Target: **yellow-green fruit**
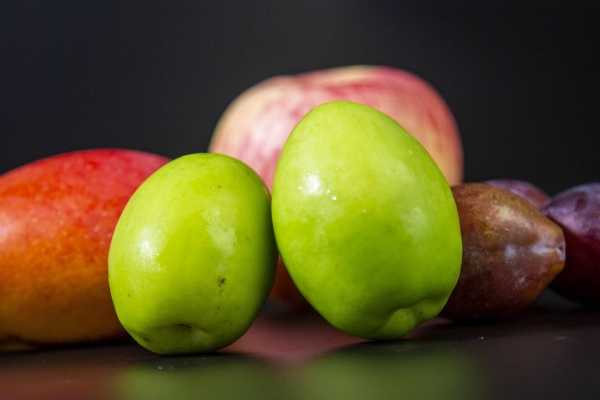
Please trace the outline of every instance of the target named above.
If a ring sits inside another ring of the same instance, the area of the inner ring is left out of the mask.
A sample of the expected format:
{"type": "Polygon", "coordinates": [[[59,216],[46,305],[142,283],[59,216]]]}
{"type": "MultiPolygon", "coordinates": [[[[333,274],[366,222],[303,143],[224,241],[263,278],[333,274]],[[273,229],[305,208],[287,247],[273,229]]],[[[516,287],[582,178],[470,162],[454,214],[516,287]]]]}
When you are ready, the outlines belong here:
{"type": "Polygon", "coordinates": [[[356,336],[387,339],[400,337],[422,322],[436,316],[445,304],[457,281],[460,270],[462,247],[457,209],[449,186],[439,169],[422,146],[391,118],[367,106],[344,101],[336,101],[316,107],[297,125],[284,147],[275,173],[272,210],[277,244],[290,274],[297,287],[318,312],[334,326],[356,336]]]}
{"type": "Polygon", "coordinates": [[[264,302],[272,284],[276,254],[271,222],[269,193],[259,177],[243,163],[229,157],[215,154],[193,154],[174,160],[158,170],[140,186],[127,205],[116,227],[109,254],[109,281],[112,298],[120,322],[139,344],[151,351],[164,354],[212,351],[232,343],[246,331],[264,302]]]}

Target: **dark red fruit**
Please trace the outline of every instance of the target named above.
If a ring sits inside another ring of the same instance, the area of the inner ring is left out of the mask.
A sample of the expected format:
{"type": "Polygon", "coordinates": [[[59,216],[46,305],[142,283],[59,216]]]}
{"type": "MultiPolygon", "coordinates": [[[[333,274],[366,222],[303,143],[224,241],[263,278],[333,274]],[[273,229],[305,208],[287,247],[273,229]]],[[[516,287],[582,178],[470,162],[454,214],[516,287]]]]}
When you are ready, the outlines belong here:
{"type": "Polygon", "coordinates": [[[459,213],[463,245],[463,261],[458,283],[442,313],[443,316],[456,320],[469,320],[494,319],[509,316],[531,304],[564,267],[564,238],[560,227],[547,218],[531,204],[522,198],[508,191],[486,184],[473,183],[456,186],[453,190],[459,213]]]}
{"type": "Polygon", "coordinates": [[[562,227],[565,235],[567,255],[565,268],[553,283],[553,287],[558,292],[568,298],[590,305],[600,306],[600,183],[591,183],[572,188],[556,196],[543,210],[546,215],[562,227]]]}

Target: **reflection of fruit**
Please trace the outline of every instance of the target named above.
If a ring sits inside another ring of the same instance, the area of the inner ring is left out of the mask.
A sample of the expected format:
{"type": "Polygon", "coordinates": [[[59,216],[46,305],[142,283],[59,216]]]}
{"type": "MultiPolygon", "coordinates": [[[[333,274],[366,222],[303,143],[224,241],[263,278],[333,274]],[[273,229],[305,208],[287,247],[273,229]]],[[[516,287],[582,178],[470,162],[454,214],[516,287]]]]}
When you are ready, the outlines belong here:
{"type": "Polygon", "coordinates": [[[508,191],[485,184],[465,184],[453,187],[453,191],[459,212],[463,243],[463,261],[459,281],[441,315],[458,320],[469,320],[507,316],[530,305],[562,269],[564,265],[564,252],[565,246],[563,234],[560,228],[541,213],[528,201],[508,191]]]}
{"type": "Polygon", "coordinates": [[[280,252],[296,285],[318,312],[336,327],[354,335],[372,338],[393,338],[403,335],[424,320],[434,317],[444,305],[458,278],[461,256],[461,241],[457,210],[449,187],[439,169],[420,144],[386,115],[366,106],[343,101],[318,106],[297,125],[285,146],[278,164],[273,188],[273,221],[280,252]]]}
{"type": "Polygon", "coordinates": [[[111,398],[106,389],[106,383],[111,379],[116,367],[125,364],[125,360],[112,357],[106,346],[91,347],[68,351],[55,351],[33,352],[25,354],[19,354],[19,358],[12,356],[3,355],[2,364],[2,371],[0,375],[0,385],[3,399],[29,399],[44,400],[67,399],[104,399],[111,398]]]}
{"type": "Polygon", "coordinates": [[[600,183],[592,183],[575,187],[559,194],[543,209],[546,215],[556,222],[563,228],[566,240],[567,256],[565,268],[553,283],[553,288],[566,297],[592,305],[600,306],[600,183]]]}
{"type": "MultiPolygon", "coordinates": [[[[211,151],[230,155],[240,159],[256,170],[270,188],[272,182],[275,165],[282,147],[292,129],[307,112],[319,104],[337,99],[343,99],[366,104],[389,115],[421,142],[444,173],[451,184],[461,183],[462,175],[462,149],[454,118],[443,100],[430,85],[411,73],[387,67],[352,66],[318,71],[287,77],[275,77],[259,84],[240,95],[228,108],[219,122],[210,146],[211,151]]],[[[289,280],[283,274],[279,274],[273,292],[273,296],[291,304],[301,304],[302,299],[289,280]]]]}
{"type": "Polygon", "coordinates": [[[258,360],[229,355],[217,355],[207,358],[189,357],[180,357],[176,359],[158,359],[154,364],[146,363],[134,364],[120,370],[112,383],[111,398],[127,400],[145,400],[149,399],[162,400],[203,398],[218,399],[279,399],[290,398],[290,393],[284,376],[267,364],[258,360]]]}
{"type": "Polygon", "coordinates": [[[548,195],[539,188],[530,183],[525,181],[505,179],[488,180],[486,183],[509,191],[527,200],[537,208],[540,208],[546,204],[547,204],[550,199],[548,195]]]}
{"type": "Polygon", "coordinates": [[[405,342],[390,344],[385,343],[359,345],[332,352],[309,363],[297,374],[302,378],[297,390],[303,399],[351,400],[356,399],[416,399],[431,400],[435,399],[464,400],[489,398],[485,377],[477,370],[476,360],[469,357],[470,352],[449,350],[448,346],[440,347],[433,343],[420,346],[405,342]]]}
{"type": "Polygon", "coordinates": [[[0,348],[23,346],[27,344],[83,341],[113,337],[122,333],[111,302],[106,278],[108,249],[113,229],[127,200],[140,183],[166,160],[161,157],[145,153],[123,150],[93,150],[75,152],[52,157],[29,164],[2,175],[0,181],[0,348]]]}
{"type": "Polygon", "coordinates": [[[154,174],[137,190],[126,207],[116,227],[109,255],[109,278],[111,293],[119,319],[125,328],[143,347],[158,353],[172,353],[210,351],[231,343],[245,332],[261,307],[272,284],[276,252],[271,225],[268,191],[255,173],[241,162],[225,156],[210,154],[197,154],[182,157],[169,163],[154,174]]]}

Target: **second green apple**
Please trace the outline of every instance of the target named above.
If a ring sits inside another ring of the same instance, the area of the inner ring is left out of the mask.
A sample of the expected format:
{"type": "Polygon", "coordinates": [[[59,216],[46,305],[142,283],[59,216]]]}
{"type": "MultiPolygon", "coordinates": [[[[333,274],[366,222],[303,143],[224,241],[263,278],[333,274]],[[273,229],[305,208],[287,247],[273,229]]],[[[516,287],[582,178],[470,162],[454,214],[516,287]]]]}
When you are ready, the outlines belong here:
{"type": "Polygon", "coordinates": [[[444,306],[457,281],[460,270],[462,247],[457,209],[450,189],[442,173],[423,147],[392,119],[369,107],[345,101],[336,101],[319,106],[304,117],[291,134],[280,157],[274,179],[272,209],[275,234],[279,249],[290,274],[300,291],[319,313],[334,326],[353,335],[377,339],[390,339],[402,336],[424,321],[435,317],[444,306]]]}

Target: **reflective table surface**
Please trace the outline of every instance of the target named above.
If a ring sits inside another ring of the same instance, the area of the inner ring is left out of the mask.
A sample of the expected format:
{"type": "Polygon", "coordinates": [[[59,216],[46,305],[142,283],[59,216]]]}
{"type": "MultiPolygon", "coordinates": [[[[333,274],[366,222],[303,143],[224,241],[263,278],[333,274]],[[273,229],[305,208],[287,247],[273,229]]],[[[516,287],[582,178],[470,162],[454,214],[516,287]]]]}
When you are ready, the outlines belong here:
{"type": "Polygon", "coordinates": [[[494,324],[458,325],[441,319],[430,322],[405,339],[391,342],[365,342],[336,331],[315,315],[293,316],[262,314],[244,337],[223,351],[209,355],[192,355],[169,357],[153,355],[132,343],[113,343],[0,354],[0,399],[183,399],[187,398],[300,399],[374,399],[395,398],[418,399],[600,399],[600,311],[586,310],[546,294],[540,303],[519,318],[494,324]]]}

